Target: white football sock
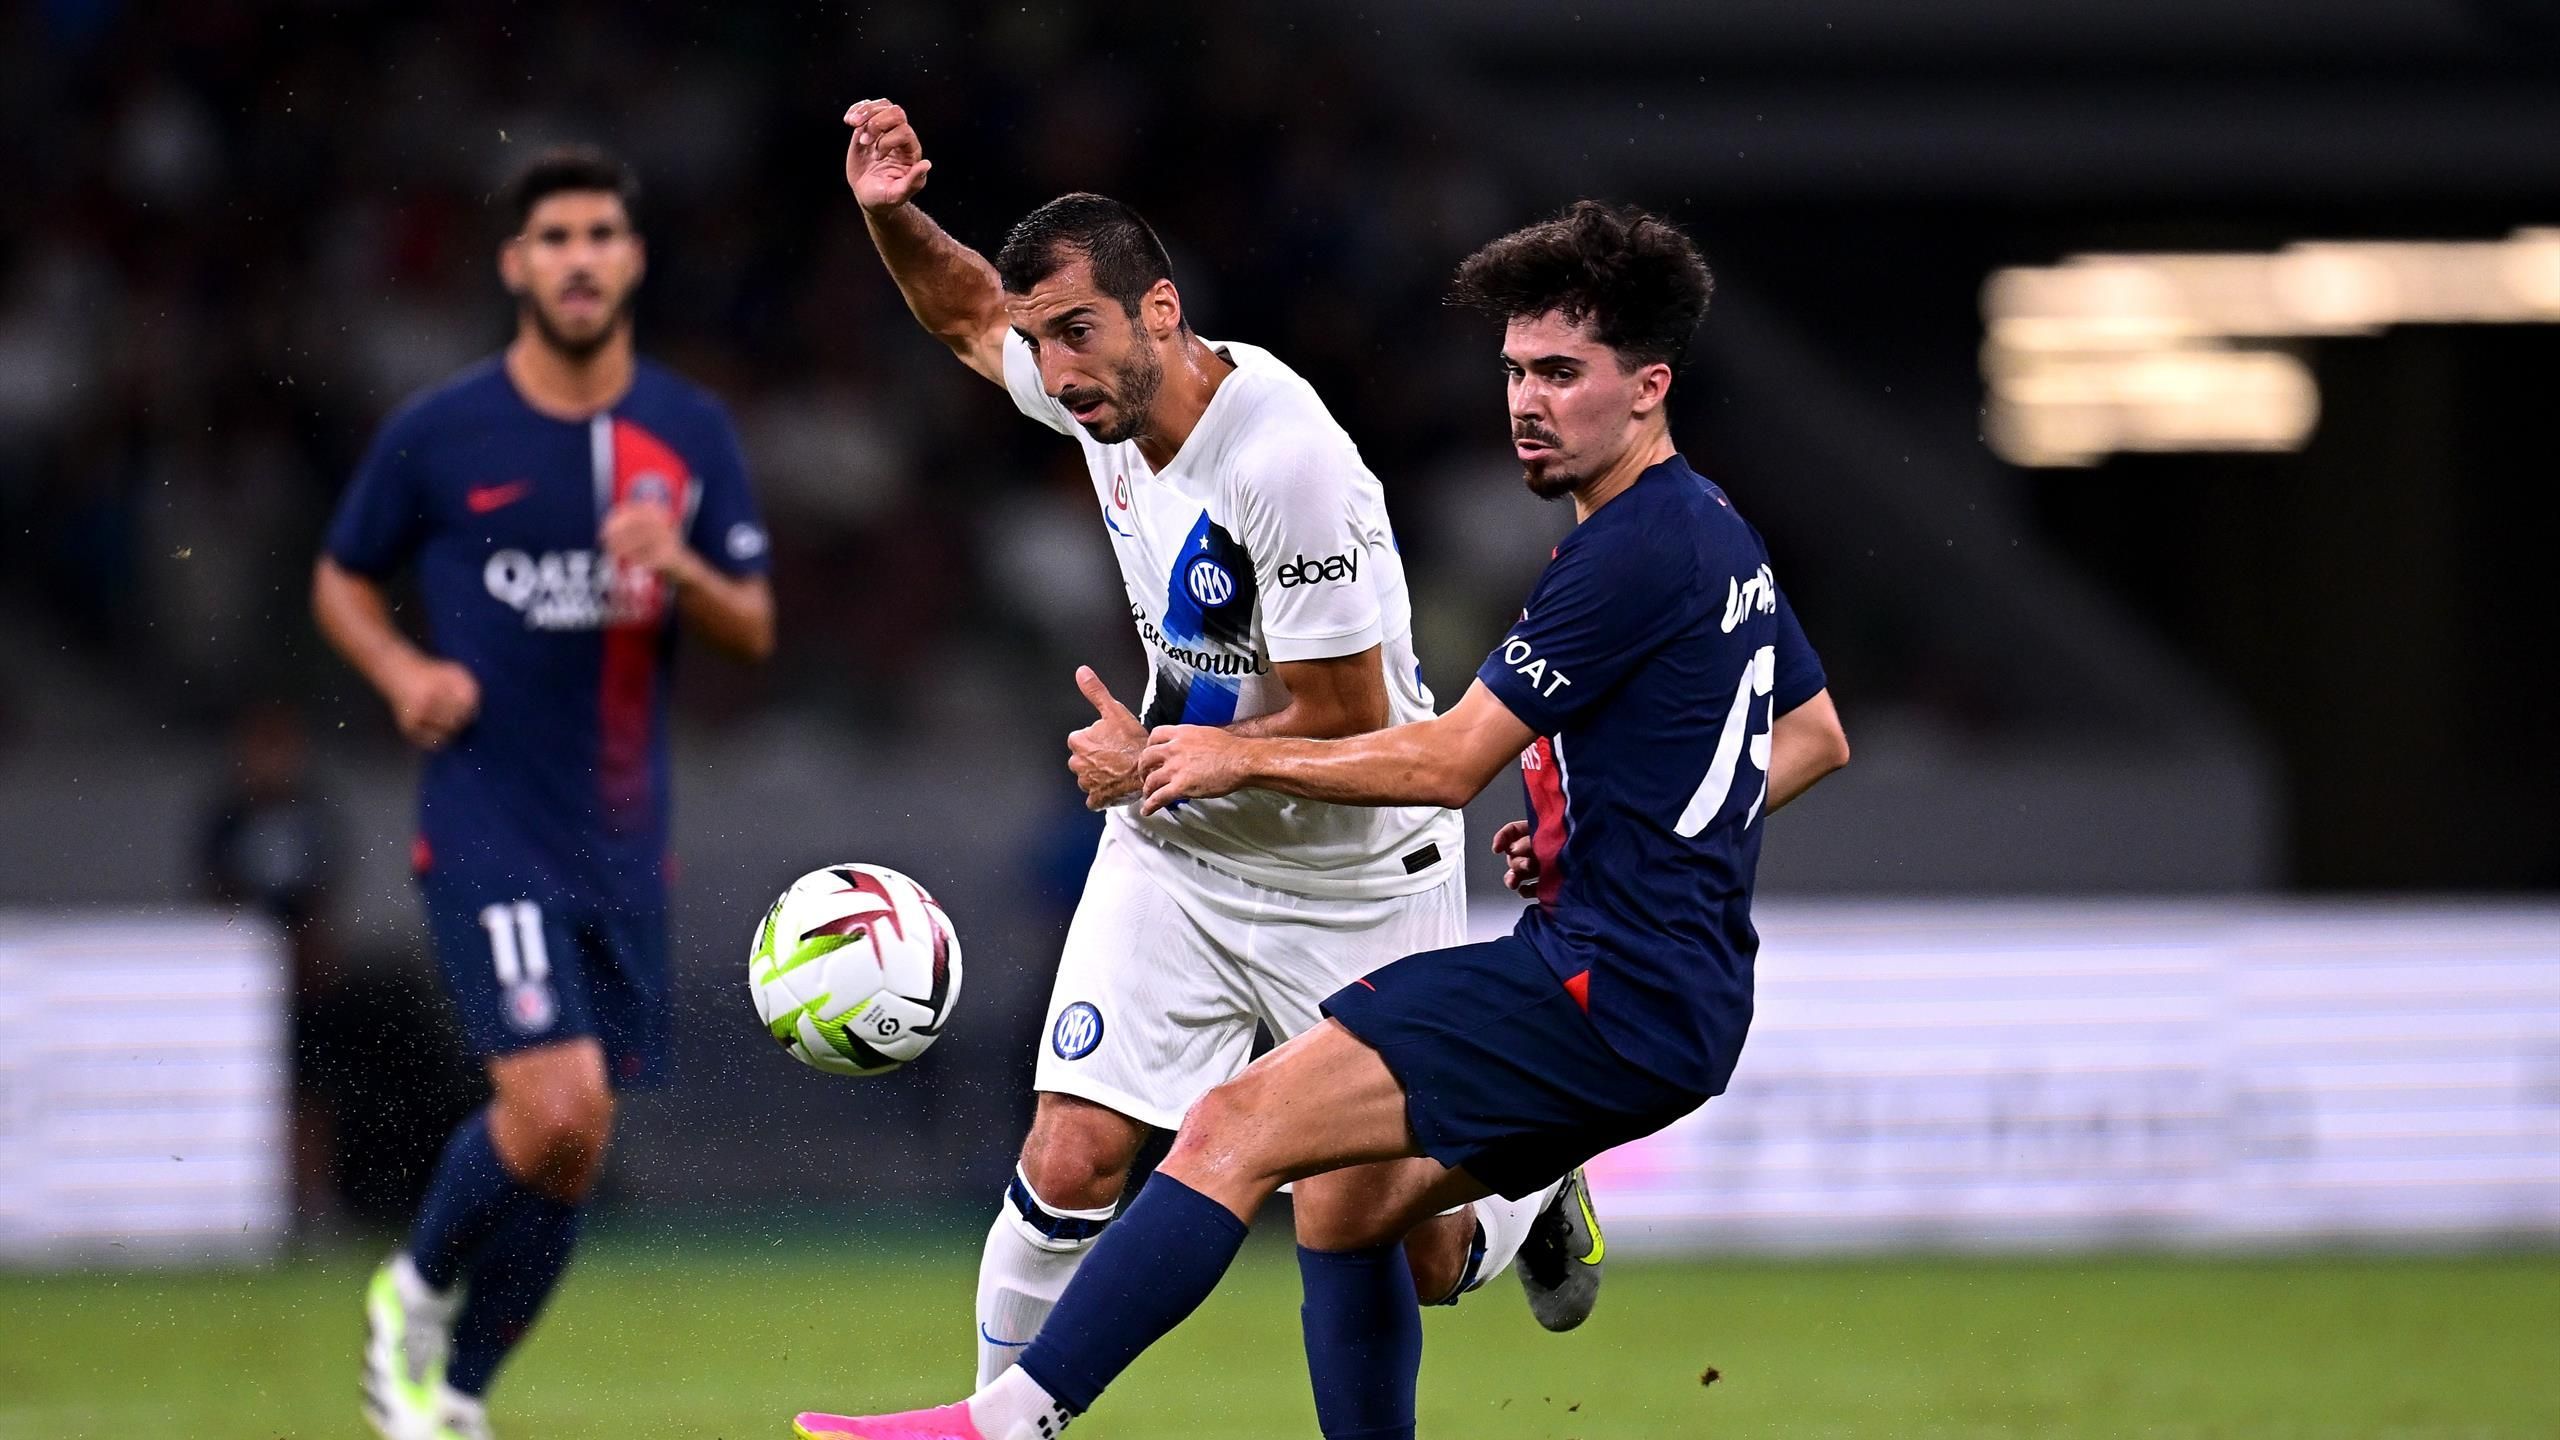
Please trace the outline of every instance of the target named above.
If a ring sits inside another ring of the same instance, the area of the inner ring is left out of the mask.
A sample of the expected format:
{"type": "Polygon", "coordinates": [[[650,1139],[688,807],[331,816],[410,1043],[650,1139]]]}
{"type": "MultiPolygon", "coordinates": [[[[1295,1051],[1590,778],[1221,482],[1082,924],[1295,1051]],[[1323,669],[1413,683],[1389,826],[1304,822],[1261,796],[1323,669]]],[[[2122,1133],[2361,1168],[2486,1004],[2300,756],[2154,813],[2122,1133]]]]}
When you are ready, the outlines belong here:
{"type": "Polygon", "coordinates": [[[1065,1430],[1076,1414],[1055,1400],[1026,1373],[1008,1362],[1004,1372],[983,1386],[965,1402],[971,1421],[987,1440],[1051,1440],[1065,1430]]]}
{"type": "Polygon", "coordinates": [[[1473,1201],[1474,1214],[1485,1236],[1485,1252],[1474,1283],[1479,1286],[1495,1278],[1510,1266],[1529,1235],[1533,1221],[1557,1193],[1565,1181],[1561,1180],[1523,1199],[1514,1201],[1493,1195],[1473,1201]]]}
{"type": "Polygon", "coordinates": [[[1010,1369],[1054,1307],[1103,1224],[1111,1219],[1115,1207],[1066,1211],[1046,1204],[1018,1173],[984,1244],[976,1298],[977,1384],[983,1388],[1010,1369]]]}

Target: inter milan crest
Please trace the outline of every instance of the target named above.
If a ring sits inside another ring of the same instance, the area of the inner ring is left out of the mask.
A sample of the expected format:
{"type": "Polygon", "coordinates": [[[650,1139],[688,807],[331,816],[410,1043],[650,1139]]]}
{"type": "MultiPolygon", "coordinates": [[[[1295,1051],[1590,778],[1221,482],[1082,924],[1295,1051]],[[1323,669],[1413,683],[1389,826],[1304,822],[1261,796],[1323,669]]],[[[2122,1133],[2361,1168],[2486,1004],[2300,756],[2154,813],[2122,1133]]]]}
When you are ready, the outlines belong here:
{"type": "Polygon", "coordinates": [[[1187,568],[1185,582],[1188,593],[1203,609],[1220,609],[1234,599],[1237,587],[1234,577],[1218,560],[1203,554],[1193,559],[1187,568]]]}
{"type": "Polygon", "coordinates": [[[1051,1041],[1054,1052],[1064,1060],[1077,1060],[1092,1052],[1100,1044],[1104,1029],[1102,1016],[1095,1006],[1087,1002],[1076,1002],[1061,1012],[1053,1028],[1051,1041]]]}

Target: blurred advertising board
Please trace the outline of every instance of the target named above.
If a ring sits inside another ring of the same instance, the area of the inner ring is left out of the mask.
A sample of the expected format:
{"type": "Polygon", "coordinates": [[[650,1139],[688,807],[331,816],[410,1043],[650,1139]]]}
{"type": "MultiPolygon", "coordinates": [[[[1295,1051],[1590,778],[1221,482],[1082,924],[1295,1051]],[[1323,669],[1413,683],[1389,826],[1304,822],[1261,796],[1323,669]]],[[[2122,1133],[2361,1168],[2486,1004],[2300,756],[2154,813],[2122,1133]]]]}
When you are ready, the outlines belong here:
{"type": "Polygon", "coordinates": [[[1983,903],[1763,905],[1756,1023],[1730,1092],[1666,1131],[1601,1158],[1590,1171],[1612,1239],[1634,1248],[2032,1247],[2046,1245],[2249,1245],[2331,1240],[2435,1243],[2560,1237],[2560,909],[2484,904],[1983,903]]]}
{"type": "Polygon", "coordinates": [[[0,1263],[143,1263],[170,1259],[255,1258],[271,1253],[284,1238],[288,1219],[288,977],[283,940],[262,921],[207,911],[153,916],[0,914],[0,1263]]]}

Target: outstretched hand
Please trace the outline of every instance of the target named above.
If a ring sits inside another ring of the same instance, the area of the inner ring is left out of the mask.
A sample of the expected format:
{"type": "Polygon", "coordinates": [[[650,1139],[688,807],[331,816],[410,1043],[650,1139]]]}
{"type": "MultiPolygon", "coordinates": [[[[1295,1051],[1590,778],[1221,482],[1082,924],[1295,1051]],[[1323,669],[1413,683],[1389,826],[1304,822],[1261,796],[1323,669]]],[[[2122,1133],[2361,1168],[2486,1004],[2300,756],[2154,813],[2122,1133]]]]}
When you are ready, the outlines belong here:
{"type": "Polygon", "coordinates": [[[845,176],[858,202],[867,210],[885,209],[909,202],[924,186],[933,163],[923,157],[920,140],[901,107],[882,98],[858,102],[846,111],[842,120],[852,130],[845,161],[845,176]]]}
{"type": "Polygon", "coordinates": [[[1139,766],[1139,784],[1143,800],[1142,813],[1150,814],[1186,800],[1216,798],[1242,788],[1247,740],[1219,727],[1189,725],[1159,726],[1149,734],[1139,766]]]}
{"type": "Polygon", "coordinates": [[[1069,768],[1085,795],[1088,809],[1104,809],[1129,797],[1138,786],[1137,765],[1146,737],[1135,716],[1111,694],[1107,686],[1090,667],[1079,667],[1075,677],[1079,689],[1097,711],[1097,721],[1069,734],[1069,768]]]}

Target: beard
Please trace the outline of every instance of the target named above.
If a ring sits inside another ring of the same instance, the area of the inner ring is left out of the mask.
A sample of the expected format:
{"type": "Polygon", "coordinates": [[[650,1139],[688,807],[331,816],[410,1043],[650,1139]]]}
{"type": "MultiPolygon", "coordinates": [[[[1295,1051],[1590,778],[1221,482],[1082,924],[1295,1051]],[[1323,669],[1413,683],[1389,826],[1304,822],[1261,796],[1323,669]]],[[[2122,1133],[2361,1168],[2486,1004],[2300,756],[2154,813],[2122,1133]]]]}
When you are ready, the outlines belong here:
{"type": "Polygon", "coordinates": [[[520,300],[520,310],[531,322],[545,344],[570,360],[582,362],[591,358],[619,334],[629,322],[634,296],[627,292],[591,333],[579,334],[567,330],[539,300],[528,294],[520,300]]]}
{"type": "MultiPolygon", "coordinates": [[[[1135,347],[1133,355],[1114,372],[1108,398],[1116,414],[1101,428],[1086,427],[1096,443],[1115,444],[1133,440],[1141,433],[1163,378],[1163,365],[1152,346],[1141,340],[1135,347]]],[[[1072,406],[1089,397],[1083,392],[1066,392],[1059,399],[1072,406]]]]}
{"type": "Polygon", "coordinates": [[[1542,500],[1552,501],[1568,496],[1589,477],[1571,473],[1548,460],[1524,466],[1523,475],[1524,483],[1533,495],[1542,500]]]}
{"type": "Polygon", "coordinates": [[[1524,484],[1537,498],[1550,501],[1567,496],[1591,477],[1569,471],[1560,453],[1561,439],[1551,431],[1533,425],[1525,428],[1515,427],[1514,438],[1534,441],[1557,448],[1541,459],[1523,463],[1524,484]]]}

